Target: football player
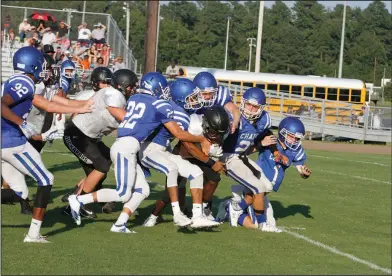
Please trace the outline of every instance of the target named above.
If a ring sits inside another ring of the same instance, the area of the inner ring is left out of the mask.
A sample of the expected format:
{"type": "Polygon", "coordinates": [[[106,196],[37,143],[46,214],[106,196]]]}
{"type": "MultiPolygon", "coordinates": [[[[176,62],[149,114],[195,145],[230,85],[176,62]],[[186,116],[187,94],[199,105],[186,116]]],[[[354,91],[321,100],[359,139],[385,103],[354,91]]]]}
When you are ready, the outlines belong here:
{"type": "MultiPolygon", "coordinates": [[[[199,167],[180,157],[182,156],[171,154],[168,148],[175,137],[163,126],[151,142],[144,142],[139,153],[141,164],[149,168],[154,168],[167,175],[166,185],[174,215],[173,219],[175,224],[179,226],[185,226],[191,224],[191,228],[197,228],[217,226],[220,224],[209,220],[203,216],[202,207],[203,173],[199,167]],[[181,212],[178,200],[178,187],[177,180],[178,174],[190,180],[190,190],[193,201],[193,216],[191,221],[181,212]]],[[[183,130],[188,131],[190,120],[190,115],[203,106],[203,102],[201,98],[200,92],[193,82],[187,79],[177,79],[171,85],[170,92],[171,100],[168,101],[172,105],[174,112],[173,119],[183,130]]],[[[156,224],[158,216],[151,214],[142,226],[151,227],[156,224]]]]}
{"type": "MultiPolygon", "coordinates": [[[[196,114],[204,114],[206,108],[214,106],[222,106],[232,116],[231,125],[231,133],[234,133],[238,126],[240,119],[240,112],[236,105],[232,102],[232,97],[228,88],[217,84],[215,77],[210,72],[200,72],[194,77],[193,81],[197,87],[201,90],[201,94],[203,98],[204,108],[200,109],[196,114]]],[[[205,177],[203,195],[203,208],[206,215],[209,219],[213,220],[212,211],[212,198],[215,191],[220,180],[220,174],[214,168],[219,168],[223,164],[217,163],[215,167],[211,170],[210,167],[205,169],[208,173],[205,172],[205,177]]],[[[201,155],[193,145],[187,144],[186,146],[191,150],[201,155]]],[[[181,190],[180,194],[185,197],[185,190],[181,190]]]]}
{"type": "MultiPolygon", "coordinates": [[[[37,192],[34,205],[32,220],[28,234],[24,237],[24,242],[47,243],[47,239],[40,234],[40,229],[47,205],[50,197],[50,193],[54,178],[52,174],[45,168],[40,155],[31,145],[27,140],[38,133],[37,133],[32,125],[26,121],[28,115],[34,102],[45,103],[44,107],[48,107],[46,102],[35,95],[35,84],[41,81],[43,67],[45,62],[44,57],[40,51],[33,47],[21,47],[15,54],[13,58],[13,69],[23,73],[17,73],[12,76],[4,83],[3,87],[1,102],[2,107],[1,110],[2,122],[1,126],[2,144],[2,176],[9,185],[20,197],[25,198],[28,190],[25,180],[25,175],[32,177],[38,184],[37,192]]],[[[78,111],[84,111],[80,108],[78,111]]]]}
{"type": "Polygon", "coordinates": [[[111,148],[110,155],[114,164],[117,189],[102,189],[93,193],[80,196],[70,195],[69,200],[73,217],[78,226],[81,222],[79,212],[81,204],[85,204],[93,202],[108,202],[115,201],[124,203],[123,209],[118,219],[112,226],[109,231],[123,233],[135,233],[126,227],[129,217],[149,194],[150,190],[141,167],[137,163],[137,156],[141,142],[145,141],[152,132],[163,125],[178,139],[191,142],[200,142],[204,151],[209,152],[210,148],[210,144],[204,137],[191,135],[191,134],[181,129],[173,119],[174,111],[171,105],[165,100],[161,99],[163,92],[168,87],[167,82],[162,74],[151,72],[144,75],[140,82],[139,92],[128,99],[126,110],[123,114],[123,120],[118,129],[118,138],[111,148]]]}
{"type": "MultiPolygon", "coordinates": [[[[87,194],[98,190],[102,188],[102,184],[106,178],[112,163],[110,156],[110,148],[101,141],[102,137],[109,134],[118,128],[119,124],[122,120],[122,115],[125,110],[126,100],[130,95],[134,93],[138,80],[136,74],[130,70],[126,69],[122,69],[117,71],[113,74],[111,70],[105,67],[99,67],[94,69],[91,75],[91,81],[93,89],[95,93],[92,98],[95,104],[95,108],[93,112],[88,114],[77,114],[66,126],[64,137],[64,143],[67,147],[78,159],[86,175],[75,187],[71,194],[87,194]]],[[[95,214],[89,209],[82,207],[82,215],[85,217],[95,217],[95,214]]],[[[64,211],[67,214],[71,214],[70,206],[67,206],[64,211]]],[[[63,201],[68,200],[69,194],[63,197],[63,201]]]]}
{"type": "MultiPolygon", "coordinates": [[[[306,159],[306,154],[304,149],[301,144],[301,140],[305,134],[305,128],[303,124],[298,118],[292,117],[287,117],[280,122],[278,129],[277,149],[288,158],[288,164],[283,164],[275,160],[273,153],[269,147],[259,147],[259,155],[256,162],[273,187],[273,191],[277,192],[284,178],[286,169],[292,165],[296,167],[302,178],[306,179],[311,175],[311,171],[305,163],[306,159]]],[[[263,231],[272,232],[282,232],[276,226],[276,222],[273,213],[272,207],[266,195],[264,199],[265,216],[264,220],[261,224],[257,225],[252,218],[253,213],[250,207],[253,202],[253,198],[250,190],[240,185],[232,185],[233,198],[232,200],[236,201],[243,211],[238,220],[238,224],[248,228],[258,228],[263,231]]],[[[227,204],[223,203],[220,208],[227,208],[227,204]]],[[[250,151],[257,151],[255,148],[250,151]]]]}
{"type": "MultiPolygon", "coordinates": [[[[246,159],[245,152],[254,144],[254,140],[260,135],[266,134],[271,124],[271,120],[268,114],[264,109],[266,102],[266,98],[263,90],[259,88],[249,88],[243,94],[240,105],[241,117],[239,128],[225,140],[223,147],[223,161],[226,165],[227,175],[253,192],[253,205],[257,220],[260,224],[263,218],[264,208],[264,193],[272,190],[272,185],[261,171],[256,177],[253,169],[260,171],[262,170],[251,160],[246,159]]],[[[234,218],[241,214],[236,210],[235,202],[230,202],[229,207],[234,227],[237,220],[234,218]]],[[[276,142],[267,135],[260,143],[264,146],[270,146],[276,142]]],[[[281,155],[278,151],[274,151],[274,158],[281,155]]]]}

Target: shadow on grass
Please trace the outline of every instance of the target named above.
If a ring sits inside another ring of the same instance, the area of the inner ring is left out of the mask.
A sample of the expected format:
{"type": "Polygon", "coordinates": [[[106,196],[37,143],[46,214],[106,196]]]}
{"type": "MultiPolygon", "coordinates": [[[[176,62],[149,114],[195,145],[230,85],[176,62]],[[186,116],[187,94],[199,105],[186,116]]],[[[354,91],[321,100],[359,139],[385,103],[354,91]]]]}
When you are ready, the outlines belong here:
{"type": "Polygon", "coordinates": [[[300,214],[307,218],[314,219],[314,217],[310,214],[311,210],[311,207],[306,205],[297,204],[293,204],[286,207],[283,206],[281,202],[277,201],[271,201],[271,205],[273,206],[274,215],[275,219],[279,219],[284,218],[290,216],[295,216],[296,214],[300,214]]]}

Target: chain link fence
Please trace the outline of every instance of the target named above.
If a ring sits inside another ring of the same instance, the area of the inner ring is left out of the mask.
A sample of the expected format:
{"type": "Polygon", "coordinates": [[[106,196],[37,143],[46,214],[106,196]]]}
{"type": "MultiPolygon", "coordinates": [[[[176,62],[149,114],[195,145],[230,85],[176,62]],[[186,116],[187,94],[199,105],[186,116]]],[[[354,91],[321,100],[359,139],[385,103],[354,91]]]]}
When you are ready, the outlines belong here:
{"type": "MultiPolygon", "coordinates": [[[[70,40],[74,41],[78,39],[78,26],[82,23],[83,17],[83,13],[79,11],[70,9],[57,10],[53,9],[41,9],[28,7],[24,7],[1,5],[1,17],[3,21],[8,14],[11,19],[13,29],[16,35],[18,35],[18,29],[19,25],[23,20],[24,18],[28,18],[30,24],[38,26],[40,20],[32,20],[31,15],[35,12],[41,13],[41,14],[46,12],[55,17],[56,22],[45,22],[46,26],[51,26],[56,33],[58,27],[58,23],[62,20],[71,26],[68,35],[70,40]]],[[[112,58],[116,56],[122,56],[125,63],[126,67],[136,72],[137,66],[137,61],[133,55],[131,50],[128,46],[124,37],[116,22],[110,14],[85,12],[84,21],[88,24],[88,28],[92,31],[97,23],[101,23],[106,26],[106,43],[109,44],[112,49],[112,58]]]]}

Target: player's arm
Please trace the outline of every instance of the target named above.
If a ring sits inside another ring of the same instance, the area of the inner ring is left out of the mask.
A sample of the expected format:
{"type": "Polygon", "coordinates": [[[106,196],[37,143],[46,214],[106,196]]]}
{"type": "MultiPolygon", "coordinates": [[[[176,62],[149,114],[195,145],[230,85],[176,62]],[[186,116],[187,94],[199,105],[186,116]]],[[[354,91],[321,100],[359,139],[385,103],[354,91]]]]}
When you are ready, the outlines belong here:
{"type": "Polygon", "coordinates": [[[92,105],[85,105],[81,107],[68,106],[54,102],[50,101],[39,95],[35,95],[32,102],[34,106],[51,113],[88,113],[92,111],[93,107],[92,105]]]}
{"type": "Polygon", "coordinates": [[[231,133],[234,133],[235,131],[238,127],[240,120],[241,113],[240,112],[236,105],[231,101],[229,102],[227,102],[224,106],[225,109],[232,114],[233,118],[233,121],[231,127],[231,133]]]}
{"type": "Polygon", "coordinates": [[[13,98],[8,94],[5,95],[1,97],[1,116],[6,119],[17,125],[22,125],[24,121],[21,117],[17,116],[9,107],[10,106],[15,102],[13,98]]]}
{"type": "Polygon", "coordinates": [[[190,155],[202,162],[207,164],[208,165],[215,171],[220,173],[221,172],[225,171],[224,163],[223,163],[219,161],[215,161],[201,151],[194,143],[186,142],[182,142],[183,145],[190,155]]]}
{"type": "Polygon", "coordinates": [[[119,122],[121,122],[123,121],[126,114],[126,110],[123,108],[118,107],[114,107],[108,106],[107,109],[112,116],[119,122]]]}
{"type": "Polygon", "coordinates": [[[72,100],[68,99],[61,95],[56,94],[52,99],[53,102],[64,105],[69,106],[77,107],[81,107],[85,105],[89,105],[93,104],[93,100],[91,98],[88,100],[72,100]]]}
{"type": "Polygon", "coordinates": [[[310,176],[312,172],[311,171],[307,166],[306,164],[302,165],[296,165],[296,167],[302,178],[306,179],[310,176]]]}

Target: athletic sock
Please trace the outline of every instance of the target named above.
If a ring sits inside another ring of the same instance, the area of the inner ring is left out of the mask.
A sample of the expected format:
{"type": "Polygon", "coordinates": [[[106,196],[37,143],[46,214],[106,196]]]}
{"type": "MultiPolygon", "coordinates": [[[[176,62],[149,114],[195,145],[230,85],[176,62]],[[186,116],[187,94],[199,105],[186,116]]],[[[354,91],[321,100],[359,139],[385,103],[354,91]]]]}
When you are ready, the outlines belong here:
{"type": "Polygon", "coordinates": [[[128,219],[129,219],[129,215],[126,213],[122,212],[119,217],[115,224],[115,226],[119,227],[122,226],[127,223],[128,219]]]}
{"type": "Polygon", "coordinates": [[[200,216],[202,216],[202,204],[198,203],[193,203],[192,213],[194,218],[196,218],[200,216]]]}
{"type": "Polygon", "coordinates": [[[37,238],[40,232],[40,228],[42,223],[43,222],[35,219],[32,219],[28,234],[29,237],[32,238],[37,238]]]}
{"type": "Polygon", "coordinates": [[[177,200],[176,202],[172,202],[171,204],[173,212],[173,215],[175,215],[181,212],[179,205],[179,203],[177,200]]]}

